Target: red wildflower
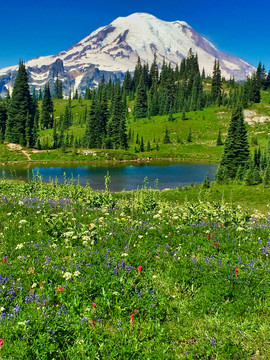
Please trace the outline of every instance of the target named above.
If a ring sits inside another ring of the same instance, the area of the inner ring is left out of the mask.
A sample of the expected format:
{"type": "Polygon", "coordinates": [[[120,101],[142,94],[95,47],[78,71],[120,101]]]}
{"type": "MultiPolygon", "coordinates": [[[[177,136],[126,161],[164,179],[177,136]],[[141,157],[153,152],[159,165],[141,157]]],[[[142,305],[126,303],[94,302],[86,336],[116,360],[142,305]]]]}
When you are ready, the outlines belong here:
{"type": "Polygon", "coordinates": [[[94,301],[92,305],[94,310],[96,309],[96,303],[94,301]]]}
{"type": "Polygon", "coordinates": [[[169,236],[171,236],[170,232],[168,235],[169,236]]]}
{"type": "Polygon", "coordinates": [[[211,233],[210,235],[212,239],[213,235],[213,234],[211,233]]]}
{"type": "Polygon", "coordinates": [[[236,278],[238,275],[238,273],[239,271],[236,267],[235,272],[236,278]]]}
{"type": "Polygon", "coordinates": [[[207,239],[209,239],[209,234],[207,234],[207,239]]]}
{"type": "Polygon", "coordinates": [[[7,257],[4,257],[3,260],[4,263],[8,262],[7,261],[7,257]]]}
{"type": "Polygon", "coordinates": [[[134,312],[136,314],[139,312],[135,309],[134,312]]]}
{"type": "Polygon", "coordinates": [[[134,320],[134,314],[131,314],[130,317],[130,322],[133,326],[134,320]]]}
{"type": "Polygon", "coordinates": [[[43,285],[42,281],[40,284],[40,287],[44,286],[43,285]]]}
{"type": "Polygon", "coordinates": [[[215,242],[215,243],[214,247],[217,248],[218,248],[218,242],[215,242]]]}
{"type": "Polygon", "coordinates": [[[65,289],[61,286],[59,288],[58,286],[58,291],[61,292],[65,289]]]}
{"type": "Polygon", "coordinates": [[[92,326],[96,326],[96,322],[92,320],[91,319],[91,324],[92,326]]]}
{"type": "Polygon", "coordinates": [[[30,289],[30,293],[33,293],[34,289],[30,289]]]}
{"type": "Polygon", "coordinates": [[[141,264],[140,266],[139,264],[138,269],[139,274],[141,274],[142,268],[141,264]]]}
{"type": "Polygon", "coordinates": [[[1,337],[0,339],[0,348],[4,347],[3,346],[4,341],[1,337]]]}

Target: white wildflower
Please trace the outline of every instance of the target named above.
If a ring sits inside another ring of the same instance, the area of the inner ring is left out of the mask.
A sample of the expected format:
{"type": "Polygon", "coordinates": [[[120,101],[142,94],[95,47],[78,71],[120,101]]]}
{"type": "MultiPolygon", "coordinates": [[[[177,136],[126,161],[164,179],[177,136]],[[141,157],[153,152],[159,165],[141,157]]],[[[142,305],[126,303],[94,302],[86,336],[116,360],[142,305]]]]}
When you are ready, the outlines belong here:
{"type": "Polygon", "coordinates": [[[26,321],[22,321],[24,322],[18,322],[19,327],[20,326],[22,326],[26,325],[26,321]]]}
{"type": "Polygon", "coordinates": [[[73,275],[77,277],[78,275],[79,277],[80,273],[79,271],[75,271],[73,275]]]}
{"type": "Polygon", "coordinates": [[[16,249],[20,249],[23,248],[24,244],[21,243],[17,245],[16,248],[16,249]]]}
{"type": "Polygon", "coordinates": [[[19,221],[19,224],[23,224],[27,223],[27,220],[23,219],[19,221]]]}
{"type": "Polygon", "coordinates": [[[64,272],[63,279],[64,277],[67,281],[68,280],[72,278],[72,273],[68,272],[66,272],[65,274],[64,272]]]}

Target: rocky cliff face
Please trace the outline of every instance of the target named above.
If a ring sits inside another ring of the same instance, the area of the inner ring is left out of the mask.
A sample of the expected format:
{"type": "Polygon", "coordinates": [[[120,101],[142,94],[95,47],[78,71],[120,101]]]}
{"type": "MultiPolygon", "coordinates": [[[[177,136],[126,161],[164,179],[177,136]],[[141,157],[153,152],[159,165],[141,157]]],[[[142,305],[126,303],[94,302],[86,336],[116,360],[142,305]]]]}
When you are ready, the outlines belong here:
{"type": "MultiPolygon", "coordinates": [[[[244,80],[247,76],[255,71],[254,67],[243,60],[218,51],[215,46],[184,22],[180,21],[167,22],[159,19],[152,15],[144,13],[136,13],[129,16],[118,18],[108,25],[100,28],[66,50],[55,55],[35,58],[26,63],[31,86],[37,89],[44,87],[45,83],[49,82],[52,88],[57,72],[63,83],[66,94],[77,89],[83,92],[88,86],[93,87],[101,80],[103,73],[106,79],[113,79],[122,78],[127,70],[133,71],[139,55],[143,63],[152,63],[155,53],[160,68],[164,59],[174,65],[179,64],[182,58],[186,57],[189,49],[198,54],[200,69],[205,69],[206,74],[212,74],[214,60],[219,59],[222,75],[226,78],[233,77],[237,80],[244,80]]],[[[14,66],[0,70],[0,94],[5,94],[8,90],[12,90],[18,66],[14,66]]]]}

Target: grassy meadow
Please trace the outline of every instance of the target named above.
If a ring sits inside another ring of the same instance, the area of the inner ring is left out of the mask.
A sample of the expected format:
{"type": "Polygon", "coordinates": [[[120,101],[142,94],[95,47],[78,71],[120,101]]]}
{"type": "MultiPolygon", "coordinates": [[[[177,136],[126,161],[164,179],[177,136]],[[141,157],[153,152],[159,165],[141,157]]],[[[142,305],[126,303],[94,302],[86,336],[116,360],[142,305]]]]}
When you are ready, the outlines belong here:
{"type": "MultiPolygon", "coordinates": [[[[0,186],[0,284],[0,359],[214,359],[270,359],[269,322],[270,268],[269,216],[266,205],[270,190],[252,186],[250,199],[253,209],[242,209],[237,205],[238,193],[213,185],[208,189],[199,186],[161,192],[145,188],[127,193],[96,192],[89,187],[82,187],[74,183],[59,185],[54,183],[1,181],[0,186]],[[265,209],[259,204],[263,200],[265,209]]],[[[237,189],[243,193],[244,187],[237,189]]]]}

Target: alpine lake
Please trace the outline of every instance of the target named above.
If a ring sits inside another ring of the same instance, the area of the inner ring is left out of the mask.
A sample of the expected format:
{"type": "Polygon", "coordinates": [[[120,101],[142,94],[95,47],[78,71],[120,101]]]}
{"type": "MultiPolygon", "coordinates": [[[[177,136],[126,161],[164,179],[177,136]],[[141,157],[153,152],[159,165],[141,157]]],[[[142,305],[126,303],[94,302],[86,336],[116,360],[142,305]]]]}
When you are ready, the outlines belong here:
{"type": "Polygon", "coordinates": [[[0,165],[0,178],[13,179],[28,181],[31,179],[42,179],[43,182],[50,182],[53,180],[61,183],[73,181],[78,182],[83,186],[88,184],[95,190],[101,190],[105,189],[105,176],[109,173],[110,178],[109,188],[111,191],[134,190],[145,186],[162,190],[166,188],[172,189],[181,186],[186,186],[191,184],[202,183],[207,174],[212,181],[218,168],[217,164],[187,162],[171,160],[151,160],[153,161],[117,162],[67,163],[14,164],[0,165]]]}

